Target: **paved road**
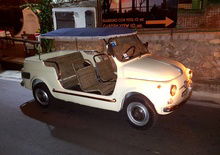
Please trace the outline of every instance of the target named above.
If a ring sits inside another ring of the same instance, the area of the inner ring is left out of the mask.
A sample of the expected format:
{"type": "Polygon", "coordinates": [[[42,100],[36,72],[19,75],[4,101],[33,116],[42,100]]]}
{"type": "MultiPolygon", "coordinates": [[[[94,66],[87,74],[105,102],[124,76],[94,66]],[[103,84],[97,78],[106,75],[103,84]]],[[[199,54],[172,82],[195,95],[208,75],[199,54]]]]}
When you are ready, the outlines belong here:
{"type": "Polygon", "coordinates": [[[33,99],[31,92],[21,87],[18,82],[0,80],[0,155],[12,155],[16,154],[29,155],[29,154],[36,155],[52,154],[56,155],[65,154],[83,155],[104,154],[125,155],[129,154],[166,155],[220,155],[220,108],[205,107],[191,104],[190,102],[180,109],[167,116],[160,117],[155,127],[150,130],[144,131],[136,130],[129,126],[127,122],[123,120],[120,113],[111,112],[72,104],[73,103],[61,102],[55,103],[47,109],[43,109],[37,105],[33,99]]]}

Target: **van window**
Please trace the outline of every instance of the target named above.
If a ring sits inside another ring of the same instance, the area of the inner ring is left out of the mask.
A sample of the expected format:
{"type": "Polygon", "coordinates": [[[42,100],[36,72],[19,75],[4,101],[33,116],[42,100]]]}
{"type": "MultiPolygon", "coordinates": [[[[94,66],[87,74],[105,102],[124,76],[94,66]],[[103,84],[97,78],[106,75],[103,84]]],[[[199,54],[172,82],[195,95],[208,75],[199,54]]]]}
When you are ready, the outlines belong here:
{"type": "Polygon", "coordinates": [[[74,12],[57,12],[55,13],[57,25],[57,29],[62,28],[75,28],[74,12]]]}
{"type": "Polygon", "coordinates": [[[90,10],[88,10],[85,12],[86,26],[87,27],[95,27],[95,19],[94,12],[90,10]]]}

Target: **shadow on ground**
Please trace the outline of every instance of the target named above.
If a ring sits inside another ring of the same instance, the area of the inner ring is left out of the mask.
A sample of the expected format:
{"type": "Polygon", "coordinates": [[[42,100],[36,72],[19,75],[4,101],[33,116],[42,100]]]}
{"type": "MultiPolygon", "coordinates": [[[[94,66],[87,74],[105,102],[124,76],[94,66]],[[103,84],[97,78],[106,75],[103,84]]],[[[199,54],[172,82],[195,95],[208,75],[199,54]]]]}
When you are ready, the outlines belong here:
{"type": "Polygon", "coordinates": [[[67,102],[59,102],[55,103],[46,109],[39,106],[34,101],[30,101],[19,106],[24,114],[34,119],[47,124],[50,131],[53,136],[60,139],[91,150],[101,154],[174,154],[218,154],[220,151],[220,131],[220,109],[216,109],[204,107],[195,106],[187,104],[182,108],[171,114],[166,116],[160,117],[155,127],[146,131],[137,130],[131,127],[122,117],[121,113],[102,110],[78,105],[67,102]]]}

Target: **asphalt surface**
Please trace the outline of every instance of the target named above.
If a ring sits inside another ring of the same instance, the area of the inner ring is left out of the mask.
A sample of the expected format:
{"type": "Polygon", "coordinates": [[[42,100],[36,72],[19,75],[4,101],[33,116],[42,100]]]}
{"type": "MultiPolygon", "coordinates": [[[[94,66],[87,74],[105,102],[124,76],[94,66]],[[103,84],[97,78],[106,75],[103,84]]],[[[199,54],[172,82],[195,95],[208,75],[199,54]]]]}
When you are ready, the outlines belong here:
{"type": "Polygon", "coordinates": [[[45,109],[37,105],[33,99],[31,91],[20,86],[18,82],[2,80],[0,80],[0,155],[12,155],[19,154],[46,155],[50,154],[57,155],[64,155],[68,154],[79,155],[107,154],[120,155],[128,154],[167,155],[220,155],[220,108],[216,107],[195,105],[189,102],[181,108],[171,114],[159,118],[157,124],[152,129],[144,131],[134,129],[124,120],[121,113],[107,111],[81,106],[75,104],[64,102],[57,102],[45,109]]]}

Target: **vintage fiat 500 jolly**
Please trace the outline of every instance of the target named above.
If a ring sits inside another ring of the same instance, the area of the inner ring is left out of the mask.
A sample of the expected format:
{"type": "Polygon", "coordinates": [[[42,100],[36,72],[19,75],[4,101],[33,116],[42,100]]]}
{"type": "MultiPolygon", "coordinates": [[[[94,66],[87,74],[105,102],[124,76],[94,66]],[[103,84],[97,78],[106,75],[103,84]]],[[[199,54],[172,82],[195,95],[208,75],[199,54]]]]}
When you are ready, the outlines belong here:
{"type": "Polygon", "coordinates": [[[166,58],[152,56],[148,51],[145,44],[140,41],[137,36],[136,31],[125,28],[65,28],[49,32],[40,36],[41,39],[53,39],[55,46],[55,52],[47,53],[26,58],[24,63],[24,67],[22,71],[22,85],[28,89],[32,89],[35,100],[42,106],[47,106],[52,102],[54,98],[84,105],[118,112],[122,110],[130,124],[137,128],[145,129],[151,127],[154,123],[158,115],[168,114],[178,107],[182,103],[186,101],[190,96],[192,88],[192,71],[180,63],[166,58]]]}

